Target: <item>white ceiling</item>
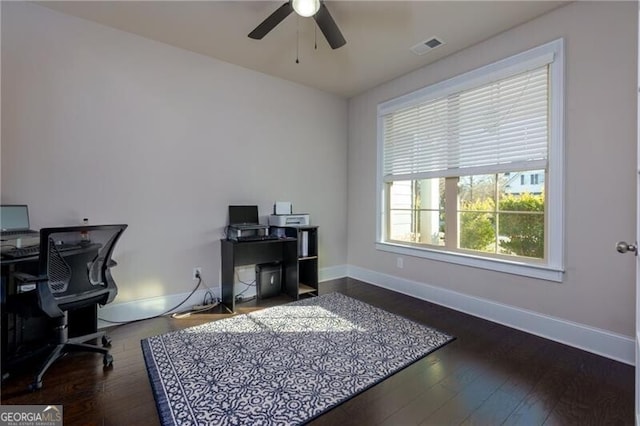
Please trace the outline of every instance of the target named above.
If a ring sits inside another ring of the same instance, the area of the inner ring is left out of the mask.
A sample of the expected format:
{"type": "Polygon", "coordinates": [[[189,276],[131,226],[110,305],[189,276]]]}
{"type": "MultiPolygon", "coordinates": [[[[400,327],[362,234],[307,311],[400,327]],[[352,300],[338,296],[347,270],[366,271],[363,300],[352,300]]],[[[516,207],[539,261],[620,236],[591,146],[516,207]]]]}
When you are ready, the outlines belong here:
{"type": "Polygon", "coordinates": [[[336,50],[331,49],[312,18],[299,18],[294,12],[261,40],[250,39],[246,35],[281,5],[284,1],[48,1],[39,3],[47,7],[261,72],[347,97],[352,96],[428,64],[534,18],[568,2],[566,1],[327,1],[326,5],[347,41],[346,45],[336,50]],[[414,55],[409,48],[436,35],[445,44],[421,56],[414,55]],[[299,63],[295,64],[297,43],[299,63]],[[317,36],[317,49],[313,48],[317,36]],[[299,27],[299,42],[296,34],[299,27]]]}

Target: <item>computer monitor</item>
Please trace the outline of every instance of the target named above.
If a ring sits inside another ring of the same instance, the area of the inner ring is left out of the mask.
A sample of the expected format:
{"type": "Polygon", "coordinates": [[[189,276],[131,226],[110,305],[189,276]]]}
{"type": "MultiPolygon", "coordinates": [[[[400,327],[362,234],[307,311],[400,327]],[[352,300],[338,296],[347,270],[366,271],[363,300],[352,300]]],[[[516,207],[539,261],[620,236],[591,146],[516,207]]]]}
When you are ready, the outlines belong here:
{"type": "Polygon", "coordinates": [[[2,231],[27,231],[30,227],[28,211],[27,205],[0,205],[0,226],[2,231]]]}
{"type": "Polygon", "coordinates": [[[254,224],[259,224],[258,215],[258,209],[257,205],[229,205],[229,225],[254,224]]]}

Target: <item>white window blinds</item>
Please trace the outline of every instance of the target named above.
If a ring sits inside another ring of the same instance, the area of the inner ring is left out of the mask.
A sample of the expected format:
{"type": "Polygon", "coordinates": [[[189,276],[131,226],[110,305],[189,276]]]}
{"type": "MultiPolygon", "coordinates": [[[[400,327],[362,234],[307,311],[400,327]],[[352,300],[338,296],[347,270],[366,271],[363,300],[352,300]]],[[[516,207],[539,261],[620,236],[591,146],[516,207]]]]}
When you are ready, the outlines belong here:
{"type": "Polygon", "coordinates": [[[549,66],[546,65],[482,85],[413,104],[382,115],[383,147],[383,177],[384,181],[419,179],[537,169],[543,169],[547,167],[549,128],[549,66]]]}

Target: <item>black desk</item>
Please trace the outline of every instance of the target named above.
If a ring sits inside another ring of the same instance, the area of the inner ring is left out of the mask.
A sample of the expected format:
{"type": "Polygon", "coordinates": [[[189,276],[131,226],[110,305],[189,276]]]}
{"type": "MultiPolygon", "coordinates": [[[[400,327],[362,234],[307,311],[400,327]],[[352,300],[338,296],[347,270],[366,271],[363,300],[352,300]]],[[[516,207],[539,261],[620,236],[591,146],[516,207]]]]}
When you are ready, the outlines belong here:
{"type": "MultiPolygon", "coordinates": [[[[38,269],[39,255],[20,258],[0,258],[1,276],[1,289],[2,293],[1,304],[1,358],[3,374],[17,367],[44,346],[42,342],[48,341],[51,330],[50,326],[51,320],[43,314],[31,316],[26,316],[15,312],[20,310],[10,304],[15,303],[15,296],[30,288],[20,289],[15,281],[11,276],[14,272],[22,272],[37,275],[38,269]]],[[[97,305],[85,308],[68,311],[68,336],[73,337],[95,333],[97,329],[97,305]]],[[[93,245],[64,253],[64,257],[97,250],[99,246],[93,245]]]]}
{"type": "Polygon", "coordinates": [[[293,238],[285,238],[274,240],[252,241],[239,242],[225,239],[221,240],[221,271],[222,305],[231,312],[235,312],[234,281],[235,267],[245,265],[278,262],[282,264],[282,291],[291,297],[298,298],[298,284],[297,239],[293,238]]]}

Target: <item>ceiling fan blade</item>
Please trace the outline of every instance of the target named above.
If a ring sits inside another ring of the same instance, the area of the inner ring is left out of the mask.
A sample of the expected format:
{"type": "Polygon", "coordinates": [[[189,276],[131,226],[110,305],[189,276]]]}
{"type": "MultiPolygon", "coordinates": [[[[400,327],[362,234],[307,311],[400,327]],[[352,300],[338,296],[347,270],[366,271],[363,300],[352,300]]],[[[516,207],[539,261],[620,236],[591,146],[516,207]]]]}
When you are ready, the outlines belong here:
{"type": "Polygon", "coordinates": [[[319,10],[314,16],[315,21],[327,40],[332,49],[336,49],[347,43],[332,17],[324,3],[322,2],[319,10]]]}
{"type": "Polygon", "coordinates": [[[293,10],[291,2],[287,2],[280,7],[268,17],[251,32],[247,36],[253,39],[261,39],[267,34],[288,16],[293,10]]]}

